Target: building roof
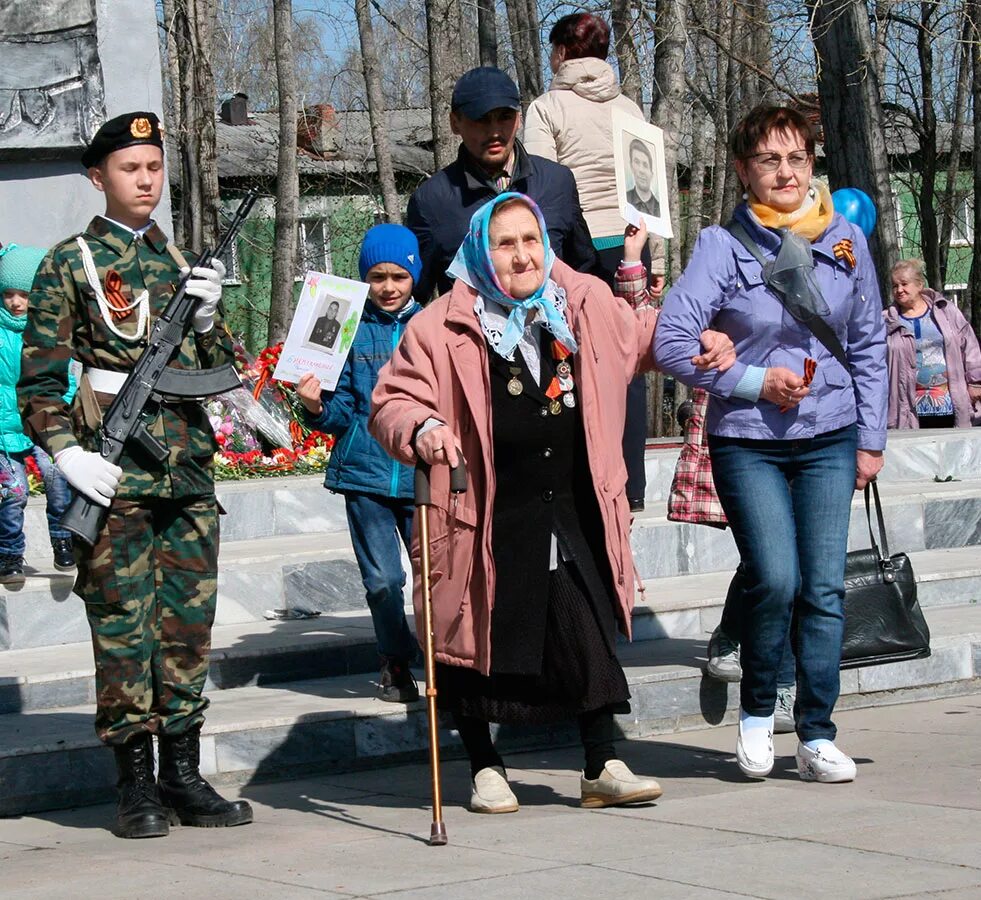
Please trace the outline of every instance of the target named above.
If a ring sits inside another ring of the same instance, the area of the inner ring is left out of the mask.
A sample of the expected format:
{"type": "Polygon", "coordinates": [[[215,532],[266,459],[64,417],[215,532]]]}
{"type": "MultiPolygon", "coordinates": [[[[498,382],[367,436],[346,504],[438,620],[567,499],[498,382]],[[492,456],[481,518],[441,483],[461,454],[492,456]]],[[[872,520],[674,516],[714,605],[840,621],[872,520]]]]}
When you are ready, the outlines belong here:
{"type": "MultiPolygon", "coordinates": [[[[249,125],[232,126],[218,117],[216,123],[217,162],[219,179],[232,179],[262,176],[275,177],[278,165],[279,116],[274,112],[253,113],[248,115],[249,125]]],[[[300,176],[315,176],[340,177],[362,175],[375,170],[374,154],[367,111],[335,111],[329,133],[336,148],[323,158],[297,147],[297,159],[300,176]]],[[[392,142],[393,165],[397,173],[419,176],[431,175],[434,163],[431,148],[431,127],[428,109],[389,110],[386,114],[386,127],[392,142]]],[[[171,166],[171,180],[179,180],[179,168],[171,166]]]]}

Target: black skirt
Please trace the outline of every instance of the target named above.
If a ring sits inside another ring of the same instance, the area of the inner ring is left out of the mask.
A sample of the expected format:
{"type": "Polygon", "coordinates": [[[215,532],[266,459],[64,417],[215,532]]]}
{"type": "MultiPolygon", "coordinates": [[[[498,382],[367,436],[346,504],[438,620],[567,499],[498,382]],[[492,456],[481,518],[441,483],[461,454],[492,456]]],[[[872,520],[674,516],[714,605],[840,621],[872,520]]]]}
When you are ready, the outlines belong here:
{"type": "Polygon", "coordinates": [[[443,664],[436,665],[437,705],[441,710],[494,722],[517,724],[544,724],[572,719],[582,713],[607,707],[618,713],[630,712],[629,690],[623,669],[605,640],[575,564],[560,563],[550,574],[545,637],[540,675],[494,674],[484,676],[475,670],[443,664]]]}

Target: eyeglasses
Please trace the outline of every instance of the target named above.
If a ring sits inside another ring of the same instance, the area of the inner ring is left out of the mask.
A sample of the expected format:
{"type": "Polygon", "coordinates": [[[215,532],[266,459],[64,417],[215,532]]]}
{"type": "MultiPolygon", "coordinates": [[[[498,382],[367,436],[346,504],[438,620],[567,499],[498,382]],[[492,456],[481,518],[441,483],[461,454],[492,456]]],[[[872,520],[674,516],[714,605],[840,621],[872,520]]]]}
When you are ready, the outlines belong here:
{"type": "Polygon", "coordinates": [[[764,173],[771,173],[778,170],[783,159],[786,159],[792,169],[799,170],[807,168],[811,160],[811,154],[805,150],[795,150],[785,156],[775,153],[762,153],[749,155],[746,160],[753,160],[760,171],[764,173]]]}

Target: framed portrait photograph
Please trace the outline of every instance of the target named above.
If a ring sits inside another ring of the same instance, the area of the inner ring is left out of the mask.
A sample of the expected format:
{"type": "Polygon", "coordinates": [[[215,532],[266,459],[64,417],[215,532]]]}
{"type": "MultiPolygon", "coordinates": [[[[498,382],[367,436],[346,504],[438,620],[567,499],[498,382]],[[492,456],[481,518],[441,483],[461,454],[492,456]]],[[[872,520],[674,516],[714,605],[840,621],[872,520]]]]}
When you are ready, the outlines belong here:
{"type": "Polygon", "coordinates": [[[665,162],[663,132],[660,128],[616,109],[613,114],[614,158],[618,198],[621,214],[627,223],[637,225],[642,217],[650,232],[667,238],[673,237],[671,222],[665,162]]]}

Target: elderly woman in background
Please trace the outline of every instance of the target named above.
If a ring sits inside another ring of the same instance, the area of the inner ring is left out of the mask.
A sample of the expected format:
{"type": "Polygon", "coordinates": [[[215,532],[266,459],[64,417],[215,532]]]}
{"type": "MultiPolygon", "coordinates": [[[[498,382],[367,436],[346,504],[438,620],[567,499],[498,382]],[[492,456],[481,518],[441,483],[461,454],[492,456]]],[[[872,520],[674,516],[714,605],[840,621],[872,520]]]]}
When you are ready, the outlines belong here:
{"type": "MultiPolygon", "coordinates": [[[[471,762],[473,812],[505,813],[519,808],[490,735],[489,722],[540,723],[577,718],[585,753],[580,803],[595,807],[653,800],[662,793],[656,781],[636,776],[616,757],[614,713],[630,710],[628,684],[616,656],[616,631],[629,635],[634,586],[624,468],[620,448],[626,385],[639,369],[653,367],[651,346],[657,311],[633,311],[596,278],[579,274],[553,257],[539,208],[525,195],[506,193],[492,199],[474,215],[469,233],[449,271],[457,279],[453,289],[413,319],[373,392],[370,430],[390,454],[410,465],[420,460],[433,465],[430,537],[438,704],[451,713],[471,762]],[[467,460],[468,492],[456,498],[449,493],[449,469],[462,456],[467,460]]],[[[710,350],[696,361],[703,365],[732,364],[731,342],[705,337],[710,350]]]]}
{"type": "Polygon", "coordinates": [[[887,334],[889,381],[888,428],[907,429],[953,427],[969,427],[981,421],[981,351],[977,337],[970,324],[956,307],[941,294],[927,287],[922,260],[906,259],[894,264],[892,271],[893,304],[884,312],[887,334]]]}
{"type": "MultiPolygon", "coordinates": [[[[637,104],[622,93],[615,73],[606,60],[609,52],[610,28],[601,17],[588,13],[574,13],[560,18],[550,31],[552,80],[549,91],[534,100],[528,107],[524,125],[523,143],[528,152],[554,160],[573,170],[584,215],[601,264],[602,276],[611,288],[624,251],[624,221],[620,214],[615,177],[612,119],[614,109],[643,120],[643,114],[637,104]]],[[[640,375],[629,386],[623,451],[628,473],[627,494],[632,511],[643,510],[646,489],[645,456],[647,429],[647,396],[645,379],[640,375]]],[[[641,256],[651,273],[651,294],[660,298],[664,283],[664,244],[662,238],[651,236],[648,250],[641,256]]]]}
{"type": "Polygon", "coordinates": [[[887,385],[884,334],[875,270],[862,232],[835,212],[827,187],[812,179],[815,133],[805,117],[786,107],[757,107],[735,129],[731,141],[736,171],[747,192],[727,228],[711,227],[701,233],[685,273],[667,297],[655,338],[656,360],[665,371],[712,394],[706,423],[714,482],[739,551],[745,579],[740,620],[742,657],[741,705],[736,746],[737,764],[748,777],[764,777],[772,770],[774,714],[779,666],[791,620],[797,661],[796,729],[799,739],[796,757],[801,779],[821,782],[852,781],[856,764],[835,746],[836,730],[832,717],[839,691],[839,669],[843,630],[844,573],[851,499],[880,470],[885,443],[887,385]],[[732,337],[738,362],[726,372],[698,372],[690,363],[700,332],[711,325],[732,337]]]}

